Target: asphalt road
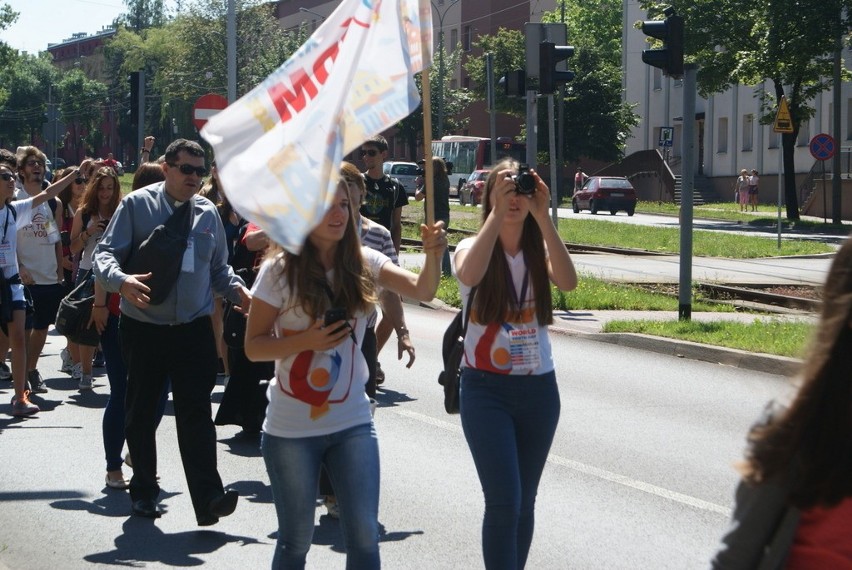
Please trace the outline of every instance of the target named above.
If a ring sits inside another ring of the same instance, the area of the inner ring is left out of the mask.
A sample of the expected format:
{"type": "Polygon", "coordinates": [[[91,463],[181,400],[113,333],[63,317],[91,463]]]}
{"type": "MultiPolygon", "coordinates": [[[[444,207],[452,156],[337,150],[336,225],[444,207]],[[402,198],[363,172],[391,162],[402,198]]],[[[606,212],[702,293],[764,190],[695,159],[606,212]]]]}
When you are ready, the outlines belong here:
{"type": "MultiPolygon", "coordinates": [[[[553,335],[562,404],[561,420],[538,498],[536,534],[528,567],[537,569],[704,568],[726,524],[736,477],[731,464],[741,456],[746,428],[755,420],[766,401],[787,391],[787,382],[781,377],[655,354],[562,335],[553,335]]],[[[169,409],[158,433],[163,506],[169,511],[158,521],[130,517],[127,493],[104,488],[100,420],[107,393],[105,378],[98,379],[94,393],[81,394],[67,377],[58,373],[60,340],[52,335],[40,367],[51,391],[37,400],[46,410],[29,420],[0,416],[0,529],[0,565],[15,570],[198,566],[221,569],[269,567],[277,527],[269,488],[256,440],[237,437],[237,427],[219,428],[219,462],[223,479],[242,494],[236,513],[211,528],[196,527],[178,457],[173,419],[169,409]]],[[[457,417],[444,414],[436,378],[440,359],[437,346],[451,314],[406,305],[407,320],[417,347],[417,363],[408,371],[387,352],[381,358],[388,377],[376,416],[382,457],[381,544],[384,568],[481,569],[479,543],[482,497],[457,417]]],[[[309,568],[343,568],[340,526],[317,509],[315,542],[308,559],[309,568]]],[[[10,384],[1,383],[0,394],[8,403],[10,384]]],[[[214,403],[221,397],[221,385],[214,394],[214,403]]]]}

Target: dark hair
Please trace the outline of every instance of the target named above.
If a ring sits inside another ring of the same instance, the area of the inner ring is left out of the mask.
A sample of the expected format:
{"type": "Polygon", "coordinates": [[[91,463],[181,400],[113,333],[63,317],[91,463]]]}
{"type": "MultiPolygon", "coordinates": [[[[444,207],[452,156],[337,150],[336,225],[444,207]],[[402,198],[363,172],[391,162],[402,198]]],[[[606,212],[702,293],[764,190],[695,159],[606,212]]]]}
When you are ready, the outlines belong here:
{"type": "Polygon", "coordinates": [[[80,208],[84,213],[95,214],[99,213],[99,201],[98,197],[99,187],[101,183],[104,179],[111,178],[114,183],[114,194],[109,205],[110,216],[115,212],[122,197],[120,181],[114,170],[110,167],[101,167],[91,175],[85,190],[81,198],[80,208]]]}
{"type": "MultiPolygon", "coordinates": [[[[57,197],[63,205],[63,213],[64,217],[69,218],[73,217],[69,208],[70,205],[73,200],[73,180],[72,182],[60,191],[57,197]]],[[[54,173],[54,181],[60,180],[76,168],[74,166],[58,169],[54,173]]]]}
{"type": "Polygon", "coordinates": [[[28,159],[33,156],[42,161],[46,162],[46,155],[41,150],[34,146],[24,146],[18,148],[17,157],[17,167],[19,170],[23,170],[28,159]]]}
{"type": "Polygon", "coordinates": [[[156,162],[147,162],[139,165],[134,175],[131,190],[135,190],[165,180],[165,176],[161,164],[156,162]]]}
{"type": "Polygon", "coordinates": [[[14,153],[4,148],[0,148],[0,164],[5,164],[9,166],[11,170],[15,171],[17,168],[17,160],[14,153]]]}
{"type": "Polygon", "coordinates": [[[204,149],[195,141],[184,139],[176,139],[168,145],[164,154],[165,158],[165,162],[170,163],[177,160],[179,152],[183,151],[192,156],[199,157],[205,157],[204,149]]]}
{"type": "MultiPolygon", "coordinates": [[[[480,283],[488,285],[479,288],[475,296],[471,319],[483,324],[504,321],[521,308],[515,306],[514,299],[509,291],[510,273],[504,250],[498,238],[494,245],[488,267],[480,283]]],[[[546,326],[553,322],[552,307],[552,298],[543,237],[540,229],[532,216],[528,215],[524,221],[521,239],[521,248],[525,257],[530,276],[530,281],[535,301],[537,321],[546,326]]],[[[491,211],[490,195],[496,183],[500,171],[510,169],[517,171],[519,164],[511,160],[504,160],[494,167],[486,180],[482,201],[482,222],[484,223],[491,211]]]]}
{"type": "Polygon", "coordinates": [[[370,145],[375,146],[378,150],[383,152],[388,150],[388,144],[386,139],[381,135],[376,135],[368,139],[363,142],[362,145],[370,145]]]}
{"type": "Polygon", "coordinates": [[[852,493],[852,381],[852,241],[847,240],[834,259],[823,290],[823,305],[820,319],[801,373],[801,385],[790,406],[752,428],[748,436],[749,448],[741,469],[747,483],[758,484],[789,468],[793,471],[793,486],[790,493],[790,503],[803,510],[816,506],[833,507],[852,493]]]}
{"type": "Polygon", "coordinates": [[[199,191],[199,195],[204,197],[211,201],[216,207],[220,217],[223,223],[227,222],[233,210],[233,208],[224,192],[220,187],[217,177],[211,174],[208,180],[199,191]]]}
{"type": "MultiPolygon", "coordinates": [[[[366,311],[371,303],[376,303],[376,290],[374,281],[363,261],[359,233],[354,225],[354,212],[350,201],[349,206],[349,218],[345,232],[334,253],[334,279],[330,287],[334,301],[329,299],[324,287],[319,285],[327,281],[324,267],[319,263],[320,255],[310,238],[306,239],[300,254],[294,254],[274,244],[268,248],[266,258],[274,260],[295,298],[292,307],[298,306],[311,318],[320,318],[327,309],[334,307],[345,308],[349,316],[359,311],[366,311]]],[[[345,180],[339,182],[345,185],[345,180]]]]}

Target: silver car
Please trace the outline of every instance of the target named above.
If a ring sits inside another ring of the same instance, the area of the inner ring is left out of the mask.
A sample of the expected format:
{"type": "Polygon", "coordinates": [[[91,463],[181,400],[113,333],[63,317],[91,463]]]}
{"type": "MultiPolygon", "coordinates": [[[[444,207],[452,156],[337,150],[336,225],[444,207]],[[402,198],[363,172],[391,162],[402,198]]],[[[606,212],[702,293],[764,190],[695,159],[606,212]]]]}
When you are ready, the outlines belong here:
{"type": "Polygon", "coordinates": [[[418,177],[416,164],[412,162],[402,162],[391,161],[383,163],[383,173],[397,179],[403,186],[409,196],[414,196],[417,188],[416,181],[418,177]]]}

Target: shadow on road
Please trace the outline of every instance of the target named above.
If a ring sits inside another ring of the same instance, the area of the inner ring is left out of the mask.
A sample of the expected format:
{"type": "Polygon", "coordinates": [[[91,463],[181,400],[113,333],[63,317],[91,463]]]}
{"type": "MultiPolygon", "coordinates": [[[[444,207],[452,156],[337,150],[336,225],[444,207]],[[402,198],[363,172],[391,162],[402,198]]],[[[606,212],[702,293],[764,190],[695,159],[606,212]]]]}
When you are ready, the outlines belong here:
{"type": "Polygon", "coordinates": [[[123,524],[123,534],[115,538],[115,550],[92,554],[83,557],[87,562],[112,566],[142,567],[145,562],[156,562],[168,566],[198,566],[204,564],[204,560],[195,555],[212,553],[229,543],[240,543],[244,546],[254,544],[265,544],[254,538],[209,530],[195,530],[171,534],[167,534],[157,527],[154,520],[132,517],[123,524]]]}

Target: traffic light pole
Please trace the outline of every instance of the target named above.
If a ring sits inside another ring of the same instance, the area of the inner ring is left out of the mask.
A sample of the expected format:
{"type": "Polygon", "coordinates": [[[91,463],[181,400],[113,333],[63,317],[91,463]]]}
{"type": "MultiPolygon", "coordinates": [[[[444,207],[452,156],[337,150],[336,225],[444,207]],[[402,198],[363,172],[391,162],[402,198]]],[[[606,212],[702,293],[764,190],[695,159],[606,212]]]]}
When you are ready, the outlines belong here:
{"type": "Polygon", "coordinates": [[[557,156],[556,151],[555,128],[554,94],[547,95],[548,115],[548,130],[550,166],[550,185],[551,199],[552,217],[554,225],[558,228],[558,196],[556,180],[557,174],[557,156]]]}
{"type": "Polygon", "coordinates": [[[537,165],[537,94],[535,90],[526,90],[526,162],[531,168],[536,169],[537,165]]]}
{"type": "Polygon", "coordinates": [[[682,321],[691,321],[692,292],[693,200],[695,160],[695,114],[697,65],[688,63],[684,68],[683,91],[682,179],[681,192],[680,225],[680,252],[679,297],[678,319],[682,321]]]}

